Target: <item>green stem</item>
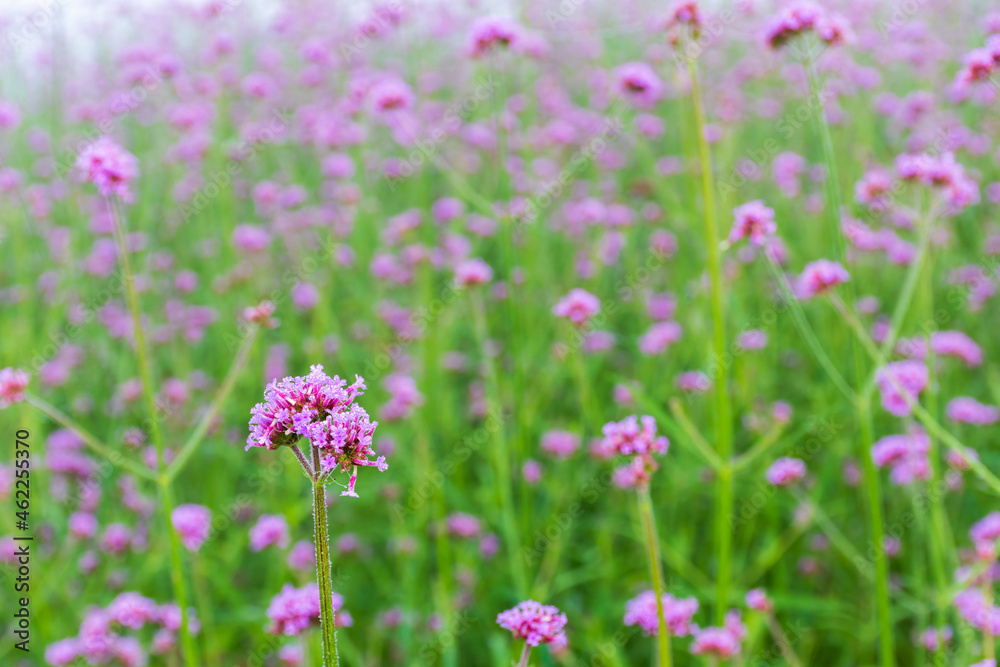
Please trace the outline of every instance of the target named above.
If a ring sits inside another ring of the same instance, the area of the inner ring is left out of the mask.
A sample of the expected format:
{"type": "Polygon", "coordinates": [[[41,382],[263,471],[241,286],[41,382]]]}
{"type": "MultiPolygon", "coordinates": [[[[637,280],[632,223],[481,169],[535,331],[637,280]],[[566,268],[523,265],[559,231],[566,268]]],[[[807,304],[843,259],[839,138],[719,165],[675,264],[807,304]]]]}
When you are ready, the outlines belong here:
{"type": "MultiPolygon", "coordinates": [[[[884,537],[882,499],[880,479],[871,457],[871,449],[874,435],[869,401],[863,398],[855,401],[861,436],[859,440],[860,457],[863,462],[863,473],[870,518],[870,538],[874,544],[875,553],[877,618],[880,650],[880,660],[882,667],[893,667],[895,661],[889,599],[888,565],[883,543],[884,537]]],[[[843,262],[846,255],[845,243],[840,224],[841,207],[843,202],[838,171],[830,129],[824,112],[820,81],[814,63],[810,57],[807,63],[815,124],[820,135],[824,161],[827,168],[825,212],[837,260],[843,262]]],[[[863,376],[862,352],[858,344],[850,344],[856,383],[860,383],[863,376]]],[[[852,301],[855,294],[855,284],[852,280],[847,286],[852,301]]]]}
{"type": "Polygon", "coordinates": [[[139,477],[153,481],[157,479],[156,475],[147,468],[130,460],[124,459],[120,453],[109,448],[97,438],[64,413],[36,395],[26,392],[25,401],[49,417],[55,422],[79,435],[87,446],[114,465],[118,465],[139,477]]]}
{"type": "Polygon", "coordinates": [[[160,418],[156,404],[149,353],[141,320],[141,311],[135,287],[124,219],[117,200],[110,197],[107,201],[114,225],[114,231],[120,255],[128,304],[132,319],[134,341],[144,398],[147,410],[150,436],[157,452],[157,472],[161,474],[158,480],[160,505],[170,545],[171,580],[178,605],[181,611],[181,634],[184,660],[187,667],[196,667],[199,662],[193,637],[189,628],[187,597],[184,582],[180,540],[173,526],[172,517],[174,506],[173,494],[169,479],[162,475],[165,464],[165,447],[160,428],[160,418]]]}
{"type": "Polygon", "coordinates": [[[788,639],[786,634],[772,611],[767,613],[767,620],[768,626],[774,640],[786,661],[790,667],[801,667],[802,664],[792,647],[788,639]]]}
{"type": "MultiPolygon", "coordinates": [[[[930,463],[931,475],[927,485],[930,503],[931,525],[932,531],[926,533],[937,590],[935,598],[935,624],[938,630],[944,627],[948,603],[941,597],[949,585],[947,573],[954,547],[947,525],[947,521],[943,504],[943,495],[940,491],[939,486],[942,480],[942,465],[939,441],[935,436],[929,435],[928,459],[930,463]]],[[[927,332],[926,340],[928,376],[927,409],[935,418],[939,415],[937,380],[935,370],[935,361],[931,338],[933,332],[927,332]]],[[[933,252],[928,252],[926,266],[923,271],[922,289],[923,315],[927,321],[933,321],[933,252]]],[[[929,218],[925,222],[924,238],[929,238],[931,222],[929,218]]],[[[937,656],[943,659],[943,642],[939,642],[937,656]]]]}
{"type": "Polygon", "coordinates": [[[770,254],[765,251],[765,257],[772,275],[777,283],[784,299],[791,312],[796,325],[814,357],[840,392],[853,403],[854,393],[825,351],[808,322],[798,300],[792,293],[791,288],[786,279],[770,254]]]}
{"type": "MultiPolygon", "coordinates": [[[[704,202],[704,227],[711,284],[711,305],[713,324],[713,354],[719,367],[718,377],[714,377],[716,444],[719,457],[727,466],[732,452],[732,420],[727,378],[725,328],[722,301],[722,278],[719,240],[716,220],[712,164],[710,151],[705,134],[705,117],[695,61],[689,58],[688,65],[692,85],[691,96],[693,104],[702,178],[702,191],[704,202]]],[[[731,517],[733,498],[731,471],[726,467],[718,472],[716,487],[715,537],[718,556],[716,622],[722,625],[728,604],[731,575],[732,543],[731,517]]]]}
{"type": "Polygon", "coordinates": [[[172,482],[175,477],[182,471],[187,462],[203,439],[219,412],[223,403],[231,392],[240,373],[247,360],[259,330],[258,326],[252,326],[237,352],[223,382],[209,407],[202,416],[197,425],[165,473],[168,482],[172,482]]]}
{"type": "Polygon", "coordinates": [[[331,569],[331,559],[329,545],[328,525],[325,487],[323,483],[313,482],[313,511],[315,530],[314,538],[315,542],[317,570],[321,612],[321,636],[323,651],[323,667],[332,667],[339,666],[339,656],[337,651],[336,628],[336,614],[333,604],[333,592],[331,569]]]}
{"type": "Polygon", "coordinates": [[[531,648],[529,644],[525,643],[525,645],[521,655],[518,663],[518,667],[528,667],[528,660],[531,648]]]}
{"type": "Polygon", "coordinates": [[[659,663],[660,667],[671,667],[670,630],[665,620],[663,601],[664,586],[661,559],[653,509],[648,485],[640,487],[638,491],[638,505],[643,527],[646,548],[656,601],[659,630],[657,634],[658,644],[659,663]]]}
{"type": "Polygon", "coordinates": [[[669,400],[670,409],[677,423],[684,431],[691,443],[693,443],[702,455],[717,472],[727,465],[726,461],[721,460],[688,416],[680,399],[675,397],[669,400]]]}
{"type": "MultiPolygon", "coordinates": [[[[526,575],[522,561],[518,555],[520,543],[512,501],[511,484],[512,480],[510,451],[502,425],[494,430],[494,445],[491,449],[494,459],[495,488],[498,494],[511,574],[519,594],[526,594],[528,587],[526,575]]],[[[477,342],[486,367],[486,396],[492,412],[502,419],[502,405],[496,368],[494,361],[489,355],[487,348],[488,330],[485,308],[480,290],[473,288],[470,293],[477,342]]]]}

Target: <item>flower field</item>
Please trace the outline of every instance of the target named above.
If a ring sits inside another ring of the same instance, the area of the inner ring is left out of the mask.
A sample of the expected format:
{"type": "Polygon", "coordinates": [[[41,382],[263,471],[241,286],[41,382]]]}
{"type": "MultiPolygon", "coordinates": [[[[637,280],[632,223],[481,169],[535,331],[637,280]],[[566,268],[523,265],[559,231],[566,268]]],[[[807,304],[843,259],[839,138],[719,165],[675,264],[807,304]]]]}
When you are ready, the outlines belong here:
{"type": "Polygon", "coordinates": [[[357,2],[217,0],[70,3],[62,0],[0,11],[0,622],[0,666],[338,667],[924,666],[995,667],[999,648],[1000,424],[1000,10],[977,0],[730,2],[357,2]]]}

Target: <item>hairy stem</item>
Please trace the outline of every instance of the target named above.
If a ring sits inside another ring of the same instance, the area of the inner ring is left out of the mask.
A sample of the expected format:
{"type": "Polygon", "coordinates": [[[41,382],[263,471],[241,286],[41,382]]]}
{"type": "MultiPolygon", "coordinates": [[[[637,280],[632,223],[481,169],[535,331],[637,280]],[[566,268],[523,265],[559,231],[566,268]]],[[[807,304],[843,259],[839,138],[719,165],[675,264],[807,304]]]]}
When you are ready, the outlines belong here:
{"type": "Polygon", "coordinates": [[[313,511],[315,530],[314,536],[316,553],[317,575],[320,597],[321,619],[321,636],[323,651],[323,667],[339,667],[339,656],[337,651],[336,628],[336,614],[333,604],[333,592],[327,516],[325,485],[321,483],[313,483],[313,511]]]}

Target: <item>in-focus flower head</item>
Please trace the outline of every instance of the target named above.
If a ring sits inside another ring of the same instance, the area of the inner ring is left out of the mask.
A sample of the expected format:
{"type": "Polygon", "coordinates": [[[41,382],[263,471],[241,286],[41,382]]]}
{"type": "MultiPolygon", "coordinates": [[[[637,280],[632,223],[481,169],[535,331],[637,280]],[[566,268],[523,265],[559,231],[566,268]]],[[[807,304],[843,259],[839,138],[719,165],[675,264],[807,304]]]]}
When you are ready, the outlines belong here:
{"type": "Polygon", "coordinates": [[[497,617],[497,623],[503,628],[512,632],[515,638],[525,640],[528,645],[536,647],[541,644],[566,645],[565,628],[568,619],[554,606],[541,604],[532,600],[528,600],[520,603],[515,607],[500,613],[497,617]]]}
{"type": "Polygon", "coordinates": [[[265,391],[265,402],[259,403],[253,408],[246,448],[259,447],[274,449],[284,445],[293,445],[305,437],[319,450],[320,468],[316,473],[323,474],[339,470],[352,472],[347,489],[342,495],[358,497],[354,490],[358,467],[373,466],[382,471],[388,468],[384,457],[379,456],[374,460],[367,458],[376,454],[372,447],[372,438],[378,423],[370,421],[367,412],[353,401],[366,389],[363,378],[357,375],[354,384],[348,385],[346,380],[326,375],[321,365],[313,365],[309,374],[301,377],[289,377],[269,383],[265,391]]]}

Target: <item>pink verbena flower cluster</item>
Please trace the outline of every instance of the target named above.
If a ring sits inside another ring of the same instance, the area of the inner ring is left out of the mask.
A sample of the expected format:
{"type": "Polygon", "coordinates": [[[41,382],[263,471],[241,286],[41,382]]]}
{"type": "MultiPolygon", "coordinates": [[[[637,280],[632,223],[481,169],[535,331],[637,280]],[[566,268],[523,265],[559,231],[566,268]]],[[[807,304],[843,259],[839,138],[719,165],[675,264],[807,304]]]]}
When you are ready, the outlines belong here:
{"type": "Polygon", "coordinates": [[[727,615],[723,627],[709,627],[702,629],[696,627],[693,632],[694,638],[690,648],[691,652],[696,655],[704,655],[719,658],[729,658],[738,655],[742,647],[742,642],[748,632],[736,610],[731,610],[727,615]]]}
{"type": "Polygon", "coordinates": [[[729,236],[729,242],[734,244],[743,239],[748,239],[751,244],[758,247],[765,245],[768,237],[774,235],[777,230],[777,226],[774,217],[774,210],[766,205],[760,200],[753,200],[734,209],[734,223],[729,236]]]}
{"type": "Polygon", "coordinates": [[[487,16],[477,20],[472,24],[468,37],[468,51],[472,57],[482,57],[499,48],[516,48],[520,46],[525,34],[524,28],[515,21],[509,18],[500,16],[487,16]]]}
{"type": "Polygon", "coordinates": [[[883,407],[892,414],[899,417],[907,416],[911,414],[912,409],[910,404],[916,401],[919,395],[926,387],[928,383],[928,368],[923,362],[915,360],[905,360],[887,364],[879,369],[876,374],[876,381],[880,390],[883,407]]]}
{"type": "Polygon", "coordinates": [[[512,632],[515,638],[524,639],[528,645],[536,647],[542,644],[550,644],[554,648],[564,647],[567,643],[565,628],[568,619],[554,606],[541,604],[531,600],[520,602],[516,607],[500,613],[497,617],[497,623],[503,628],[512,632]]]}
{"type": "MultiPolygon", "coordinates": [[[[319,625],[321,610],[319,586],[313,582],[297,589],[290,584],[285,584],[280,593],[273,598],[266,612],[268,617],[273,622],[268,632],[290,636],[298,635],[315,625],[319,625]]],[[[338,627],[348,627],[354,624],[349,612],[342,611],[344,601],[342,596],[334,592],[332,596],[334,610],[336,614],[336,623],[338,627]]]]}
{"type": "Polygon", "coordinates": [[[95,185],[102,196],[109,197],[115,195],[126,201],[132,199],[128,184],[138,176],[138,159],[107,136],[102,136],[82,150],[77,159],[76,164],[87,180],[95,185]]]}
{"type": "MultiPolygon", "coordinates": [[[[664,615],[664,620],[672,636],[685,636],[692,633],[692,619],[699,607],[698,601],[694,598],[677,598],[667,593],[663,593],[662,600],[664,615]]],[[[659,621],[655,593],[651,590],[647,590],[627,602],[624,618],[624,624],[630,626],[637,625],[648,635],[656,635],[659,631],[659,621]]]]}
{"type": "Polygon", "coordinates": [[[799,459],[787,457],[783,457],[778,459],[771,465],[766,474],[767,481],[776,486],[787,486],[802,479],[805,475],[807,471],[805,463],[799,459]]]}
{"type": "Polygon", "coordinates": [[[25,392],[30,380],[30,376],[26,371],[19,369],[7,367],[0,370],[0,409],[4,409],[14,403],[22,402],[24,399],[25,392]]]}
{"type": "Polygon", "coordinates": [[[584,324],[600,310],[600,300],[592,294],[580,288],[574,288],[552,308],[554,316],[567,318],[579,327],[584,324]]]}
{"type": "Polygon", "coordinates": [[[979,189],[977,183],[966,174],[963,166],[957,162],[951,152],[945,152],[939,156],[925,153],[915,154],[902,154],[897,157],[895,163],[897,172],[902,180],[918,182],[929,187],[939,188],[943,191],[945,200],[953,210],[960,210],[979,201],[979,189]]]}
{"type": "Polygon", "coordinates": [[[896,485],[905,485],[917,480],[926,480],[930,478],[932,470],[928,455],[930,448],[930,441],[927,435],[920,431],[909,434],[896,434],[883,437],[872,446],[871,454],[874,464],[880,468],[890,467],[891,471],[890,478],[896,485]]]}
{"type": "Polygon", "coordinates": [[[996,70],[1000,69],[1000,34],[994,34],[987,39],[984,47],[974,49],[965,55],[963,59],[963,65],[957,73],[955,79],[955,84],[960,88],[964,88],[978,82],[985,82],[990,80],[996,70]]]}
{"type": "Polygon", "coordinates": [[[653,458],[653,454],[665,455],[669,446],[669,440],[664,436],[656,436],[656,420],[649,416],[639,417],[632,415],[619,422],[609,422],[603,428],[604,435],[597,448],[597,453],[603,457],[620,456],[629,456],[633,457],[629,463],[615,470],[613,479],[616,485],[622,488],[641,488],[648,485],[652,474],[659,467],[653,458]]]}
{"type": "Polygon", "coordinates": [[[322,365],[313,365],[309,374],[303,377],[289,377],[268,384],[265,393],[265,402],[257,404],[253,409],[246,449],[262,446],[272,450],[284,445],[293,445],[305,437],[319,451],[320,469],[314,472],[321,474],[352,470],[348,488],[341,495],[356,497],[355,487],[358,467],[375,466],[382,472],[388,467],[383,455],[372,461],[368,457],[377,455],[372,446],[372,438],[378,423],[370,421],[367,411],[352,402],[366,388],[363,378],[356,376],[356,381],[349,386],[337,376],[331,378],[324,373],[322,365]]]}
{"type": "Polygon", "coordinates": [[[847,282],[850,278],[845,268],[837,262],[821,259],[808,264],[798,278],[794,287],[795,296],[802,300],[806,300],[825,293],[836,286],[847,282]]]}
{"type": "Polygon", "coordinates": [[[846,18],[835,12],[830,12],[820,5],[809,1],[797,1],[785,7],[767,23],[764,33],[764,42],[770,48],[777,49],[786,44],[796,37],[812,30],[819,39],[831,46],[845,43],[852,38],[851,27],[846,18]]]}
{"type": "Polygon", "coordinates": [[[641,108],[651,108],[664,96],[665,86],[650,65],[642,62],[629,62],[617,67],[614,73],[618,89],[622,96],[641,108]]]}
{"type": "Polygon", "coordinates": [[[995,637],[1000,636],[1000,609],[986,598],[982,590],[978,588],[969,588],[958,593],[954,599],[954,603],[961,616],[970,624],[985,634],[995,637]]]}
{"type": "Polygon", "coordinates": [[[192,551],[198,551],[202,545],[209,537],[211,526],[211,511],[206,507],[195,504],[184,504],[176,507],[171,514],[171,520],[174,528],[180,536],[182,542],[186,548],[192,551]]]}
{"type": "MultiPolygon", "coordinates": [[[[137,638],[123,634],[127,630],[138,631],[149,625],[157,626],[148,652],[155,654],[165,654],[175,645],[176,633],[181,629],[182,617],[181,610],[176,604],[170,603],[159,605],[152,600],[134,592],[125,592],[118,595],[107,607],[91,609],[81,623],[78,636],[53,643],[45,650],[45,659],[48,664],[60,667],[74,664],[76,660],[82,658],[92,665],[105,664],[115,660],[127,667],[140,667],[148,663],[147,651],[137,638]]],[[[201,625],[189,611],[188,622],[189,631],[196,633],[201,625]]]]}
{"type": "Polygon", "coordinates": [[[950,401],[946,409],[947,416],[951,421],[979,425],[989,425],[1000,421],[1000,410],[994,406],[983,404],[970,397],[956,397],[950,401]]]}

